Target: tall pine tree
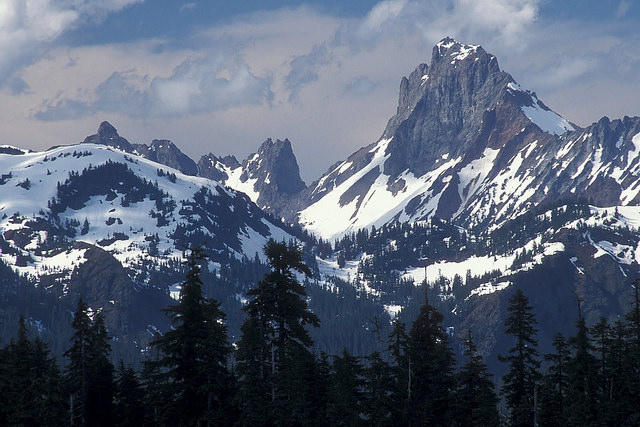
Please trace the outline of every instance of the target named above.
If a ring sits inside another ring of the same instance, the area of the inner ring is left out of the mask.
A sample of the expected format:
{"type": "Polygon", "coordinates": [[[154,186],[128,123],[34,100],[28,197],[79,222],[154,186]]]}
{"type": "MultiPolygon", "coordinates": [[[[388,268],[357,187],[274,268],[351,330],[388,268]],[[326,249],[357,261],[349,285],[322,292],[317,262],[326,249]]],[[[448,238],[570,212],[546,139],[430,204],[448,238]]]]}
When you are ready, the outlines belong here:
{"type": "Polygon", "coordinates": [[[296,272],[309,277],[312,273],[303,261],[301,249],[295,244],[288,245],[270,240],[263,249],[272,270],[247,294],[250,300],[244,309],[249,315],[242,327],[242,334],[237,353],[237,371],[239,378],[239,393],[243,416],[242,425],[297,424],[308,422],[309,414],[313,412],[313,376],[315,362],[311,349],[313,343],[306,326],[319,326],[319,318],[308,309],[304,287],[297,279],[296,272]]]}
{"type": "Polygon", "coordinates": [[[473,427],[498,426],[500,422],[497,407],[498,400],[493,382],[491,381],[487,366],[478,352],[469,329],[465,340],[464,355],[468,360],[459,370],[455,376],[456,386],[453,396],[453,415],[456,425],[473,427]]]}
{"type": "Polygon", "coordinates": [[[119,427],[132,426],[143,426],[145,417],[144,396],[144,391],[135,370],[131,366],[126,366],[121,359],[118,369],[115,385],[114,403],[115,407],[115,421],[114,425],[119,427]]]}
{"type": "Polygon", "coordinates": [[[199,263],[204,257],[200,248],[193,248],[186,263],[189,269],[181,288],[179,303],[165,310],[173,324],[173,328],[155,339],[151,344],[159,353],[159,358],[147,362],[147,377],[150,384],[159,389],[153,391],[156,398],[152,409],[157,418],[153,421],[159,425],[180,426],[203,425],[228,425],[232,423],[233,413],[229,398],[231,394],[231,378],[227,366],[230,351],[224,314],[220,309],[219,302],[205,298],[202,292],[201,272],[199,263]]]}
{"type": "Polygon", "coordinates": [[[451,420],[451,413],[450,400],[453,387],[453,372],[455,361],[453,353],[449,345],[449,338],[442,325],[443,315],[429,303],[427,287],[425,285],[425,302],[422,306],[409,334],[408,351],[410,359],[409,369],[411,377],[409,402],[410,406],[409,415],[412,425],[448,425],[451,420]]]}
{"type": "Polygon", "coordinates": [[[544,358],[549,364],[542,380],[539,396],[539,413],[538,419],[540,425],[557,426],[564,426],[566,423],[566,398],[569,380],[567,371],[571,352],[564,336],[560,332],[554,337],[553,344],[555,352],[550,354],[546,354],[544,358]]]}
{"type": "Polygon", "coordinates": [[[363,397],[364,385],[363,368],[358,358],[352,355],[344,348],[342,354],[333,358],[331,382],[327,412],[328,424],[338,426],[354,426],[365,425],[364,421],[361,417],[363,410],[363,397]]]}
{"type": "Polygon", "coordinates": [[[412,376],[410,355],[408,350],[409,346],[409,337],[407,333],[405,324],[396,318],[392,324],[392,330],[387,341],[388,345],[387,350],[390,354],[391,362],[391,368],[393,375],[393,386],[390,398],[393,410],[392,418],[399,421],[405,425],[409,423],[411,392],[411,384],[412,376]]]}
{"type": "Polygon", "coordinates": [[[510,426],[532,426],[536,415],[536,409],[534,404],[540,364],[538,357],[536,333],[536,320],[528,301],[528,299],[519,288],[509,300],[508,315],[505,321],[506,328],[505,333],[514,337],[515,342],[506,356],[499,356],[500,360],[509,364],[509,371],[503,378],[502,392],[505,397],[506,405],[510,412],[510,426]]]}
{"type": "Polygon", "coordinates": [[[569,339],[569,344],[573,348],[574,356],[569,360],[568,369],[569,381],[568,381],[566,405],[568,422],[572,425],[597,425],[599,416],[599,405],[597,399],[597,384],[596,380],[599,364],[593,353],[594,349],[589,336],[589,332],[580,308],[578,314],[578,319],[576,323],[577,334],[569,339]]]}
{"type": "Polygon", "coordinates": [[[65,401],[62,393],[60,376],[58,368],[54,360],[50,357],[48,349],[42,340],[37,338],[33,341],[28,338],[27,329],[24,319],[20,317],[17,336],[2,352],[0,367],[0,388],[2,392],[2,397],[0,405],[0,425],[30,426],[34,425],[61,426],[67,421],[64,406],[65,401]]]}
{"type": "Polygon", "coordinates": [[[363,411],[367,417],[367,424],[371,426],[390,426],[395,425],[399,420],[393,417],[395,412],[394,403],[391,398],[395,387],[393,372],[388,363],[384,360],[379,352],[374,352],[367,357],[368,365],[364,370],[365,386],[365,390],[363,398],[363,411]]]}
{"type": "Polygon", "coordinates": [[[626,399],[626,414],[630,423],[640,424],[640,288],[640,279],[634,280],[634,296],[631,309],[625,316],[627,342],[626,361],[624,371],[625,384],[624,385],[628,394],[626,399]]]}
{"type": "Polygon", "coordinates": [[[65,377],[69,399],[70,419],[73,425],[88,426],[109,426],[113,424],[113,366],[109,360],[110,348],[109,339],[104,323],[104,318],[99,312],[94,315],[94,321],[90,318],[88,307],[80,297],[72,322],[73,334],[71,341],[71,346],[64,354],[69,360],[66,370],[65,377]]]}

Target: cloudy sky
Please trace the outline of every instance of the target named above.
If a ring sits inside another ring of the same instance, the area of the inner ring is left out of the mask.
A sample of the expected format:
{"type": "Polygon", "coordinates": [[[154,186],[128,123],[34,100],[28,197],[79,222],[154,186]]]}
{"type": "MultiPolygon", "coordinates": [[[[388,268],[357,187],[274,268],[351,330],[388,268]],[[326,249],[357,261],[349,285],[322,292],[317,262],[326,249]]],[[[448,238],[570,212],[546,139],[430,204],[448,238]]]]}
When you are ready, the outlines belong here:
{"type": "Polygon", "coordinates": [[[478,44],[497,56],[502,69],[512,74],[521,86],[535,91],[546,104],[569,120],[583,127],[606,115],[612,118],[640,115],[640,4],[632,0],[313,0],[305,1],[283,0],[0,0],[0,143],[35,149],[78,142],[95,132],[100,122],[108,119],[131,142],[148,143],[155,138],[170,139],[195,160],[210,151],[217,155],[233,154],[242,160],[267,138],[290,138],[306,183],[318,178],[328,167],[359,148],[377,140],[396,108],[400,79],[421,63],[430,61],[432,46],[447,35],[465,43],[478,44]]]}

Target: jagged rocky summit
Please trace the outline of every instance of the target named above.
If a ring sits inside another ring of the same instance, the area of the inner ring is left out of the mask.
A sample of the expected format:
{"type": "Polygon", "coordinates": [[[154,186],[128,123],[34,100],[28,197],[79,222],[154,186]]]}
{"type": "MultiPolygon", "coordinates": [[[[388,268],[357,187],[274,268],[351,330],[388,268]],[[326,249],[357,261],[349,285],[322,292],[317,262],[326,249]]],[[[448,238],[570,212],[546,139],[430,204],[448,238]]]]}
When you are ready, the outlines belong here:
{"type": "Polygon", "coordinates": [[[145,317],[167,301],[169,289],[181,280],[177,272],[182,247],[208,242],[212,272],[225,284],[217,290],[240,311],[242,291],[228,272],[254,259],[268,237],[278,240],[294,238],[274,216],[315,233],[324,243],[308,237],[306,254],[327,294],[339,299],[351,294],[353,307],[375,307],[376,315],[411,313],[416,284],[427,277],[449,327],[460,332],[472,328],[484,354],[495,354],[505,349],[499,333],[509,288],[524,288],[540,316],[541,344],[549,345],[558,325],[568,335],[575,315],[566,309],[579,294],[587,320],[622,313],[628,304],[629,282],[640,270],[640,117],[606,118],[582,129],[551,110],[533,92],[523,89],[484,48],[445,38],[434,47],[430,64],[421,64],[401,81],[397,112],[386,125],[380,139],[338,162],[308,188],[302,180],[290,140],[268,139],[245,160],[208,154],[194,162],[169,140],[153,140],[150,145],[130,143],[107,121],[81,144],[34,153],[7,146],[0,147],[0,257],[15,272],[39,280],[45,287],[64,296],[79,292],[108,313],[109,326],[121,336],[145,337],[162,321],[145,317]],[[347,236],[333,248],[326,243],[347,236]]]}
{"type": "Polygon", "coordinates": [[[581,197],[600,205],[633,204],[637,196],[639,176],[640,118],[611,121],[605,119],[582,130],[551,110],[533,92],[522,89],[509,74],[501,70],[495,57],[479,46],[461,43],[446,37],[434,47],[430,65],[422,64],[401,81],[397,113],[390,119],[380,139],[338,163],[301,194],[297,218],[303,226],[323,237],[332,239],[354,231],[397,221],[412,222],[435,217],[453,220],[465,227],[479,231],[492,228],[525,212],[535,206],[566,198],[575,199],[581,197]]]}
{"type": "Polygon", "coordinates": [[[290,202],[307,187],[301,178],[298,164],[292,149],[291,142],[287,139],[274,141],[270,138],[263,142],[256,153],[251,154],[241,163],[233,156],[219,158],[211,154],[202,157],[198,163],[202,176],[217,180],[230,187],[244,192],[264,210],[280,215],[288,209],[290,202]]]}
{"type": "Polygon", "coordinates": [[[87,144],[89,143],[110,146],[126,152],[138,155],[142,157],[178,170],[187,175],[194,176],[198,175],[198,168],[195,162],[180,150],[173,142],[163,139],[154,139],[150,145],[142,144],[132,144],[126,139],[120,136],[115,127],[105,120],[100,124],[96,134],[86,137],[83,143],[87,144]]]}

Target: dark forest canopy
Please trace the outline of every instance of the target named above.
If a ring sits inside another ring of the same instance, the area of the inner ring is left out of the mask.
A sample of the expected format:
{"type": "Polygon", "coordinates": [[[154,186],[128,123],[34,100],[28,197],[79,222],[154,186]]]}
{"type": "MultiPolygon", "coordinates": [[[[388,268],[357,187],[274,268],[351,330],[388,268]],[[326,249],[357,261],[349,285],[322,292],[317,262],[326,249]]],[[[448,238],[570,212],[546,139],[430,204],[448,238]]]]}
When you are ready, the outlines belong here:
{"type": "Polygon", "coordinates": [[[465,350],[457,361],[452,350],[453,339],[443,326],[443,316],[430,302],[426,293],[416,320],[408,327],[396,318],[382,352],[375,351],[361,358],[345,350],[332,355],[316,351],[310,331],[321,327],[321,320],[309,309],[305,287],[298,278],[310,272],[297,245],[271,241],[264,248],[271,270],[249,291],[239,342],[231,346],[226,325],[226,317],[217,300],[204,297],[200,249],[191,250],[178,303],[164,310],[174,327],[154,339],[140,371],[122,362],[113,365],[110,340],[101,312],[92,312],[80,298],[71,323],[73,334],[58,364],[41,338],[31,338],[24,318],[19,319],[16,336],[0,350],[0,386],[4,393],[0,406],[0,425],[151,425],[155,426],[228,425],[442,425],[451,426],[532,425],[535,419],[539,425],[636,425],[640,420],[640,304],[637,289],[631,311],[624,318],[612,324],[603,319],[589,327],[578,308],[575,336],[556,335],[553,353],[540,356],[537,350],[536,321],[526,295],[517,289],[510,299],[504,332],[513,338],[511,348],[500,358],[508,370],[498,394],[496,384],[477,349],[469,330],[460,344],[465,350]],[[501,398],[507,411],[499,415],[498,405],[501,398]]]}

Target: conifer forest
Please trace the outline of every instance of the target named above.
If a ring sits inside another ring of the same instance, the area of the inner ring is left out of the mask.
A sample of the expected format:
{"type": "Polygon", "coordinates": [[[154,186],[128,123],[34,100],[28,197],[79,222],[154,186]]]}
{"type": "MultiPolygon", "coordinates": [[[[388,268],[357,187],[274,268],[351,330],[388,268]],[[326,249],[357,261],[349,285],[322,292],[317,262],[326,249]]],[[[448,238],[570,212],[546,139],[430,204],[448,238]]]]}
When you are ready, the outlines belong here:
{"type": "Polygon", "coordinates": [[[138,367],[116,359],[102,313],[93,311],[79,298],[71,323],[72,335],[61,358],[54,357],[46,343],[30,330],[22,317],[17,323],[15,337],[0,349],[0,426],[518,426],[632,426],[640,424],[640,302],[637,286],[631,310],[612,323],[605,319],[587,325],[577,300],[574,336],[555,335],[552,354],[540,354],[537,348],[537,322],[526,295],[520,290],[512,291],[503,332],[511,338],[511,346],[499,359],[506,373],[501,379],[492,376],[469,331],[461,339],[452,336],[443,326],[443,315],[432,305],[426,292],[416,319],[407,325],[396,318],[381,350],[364,355],[352,355],[345,349],[333,355],[317,351],[310,331],[323,327],[322,319],[310,310],[302,278],[311,274],[298,245],[271,241],[263,248],[271,269],[247,294],[239,340],[230,342],[226,316],[217,300],[204,297],[200,263],[206,257],[198,247],[190,251],[178,301],[164,310],[173,328],[156,335],[138,367]],[[463,349],[459,358],[453,350],[454,344],[463,349]]]}

